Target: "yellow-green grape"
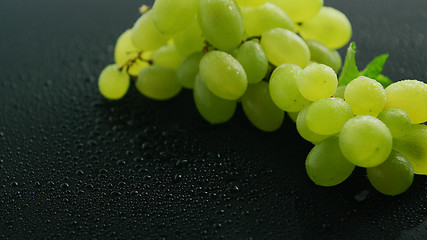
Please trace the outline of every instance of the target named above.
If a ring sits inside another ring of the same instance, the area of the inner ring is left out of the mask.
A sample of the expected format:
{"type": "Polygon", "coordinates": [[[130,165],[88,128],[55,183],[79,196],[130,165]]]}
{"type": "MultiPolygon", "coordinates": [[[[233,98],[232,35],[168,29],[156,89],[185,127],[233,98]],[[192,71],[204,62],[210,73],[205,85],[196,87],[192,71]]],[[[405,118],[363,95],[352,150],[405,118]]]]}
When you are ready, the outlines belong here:
{"type": "Polygon", "coordinates": [[[199,0],[189,0],[181,1],[177,0],[173,1],[169,0],[155,0],[154,4],[152,9],[153,13],[152,19],[154,24],[160,32],[167,34],[173,34],[178,32],[184,29],[191,21],[195,16],[197,12],[199,0]]]}
{"type": "Polygon", "coordinates": [[[204,39],[198,23],[197,18],[194,18],[194,19],[188,26],[178,33],[174,35],[173,40],[175,44],[176,48],[181,55],[181,56],[185,57],[194,52],[203,50],[204,44],[204,39]]]}
{"type": "Polygon", "coordinates": [[[347,44],[351,37],[352,33],[352,28],[349,20],[343,13],[338,10],[331,7],[322,7],[318,14],[312,18],[302,23],[302,24],[299,28],[299,32],[304,39],[316,40],[331,49],[335,49],[340,48],[347,44]]]}
{"type": "Polygon", "coordinates": [[[299,90],[302,96],[311,101],[315,101],[320,99],[329,97],[333,96],[336,90],[338,84],[337,75],[333,69],[323,64],[318,64],[314,63],[306,67],[302,72],[297,82],[296,82],[299,90]]]}
{"type": "Polygon", "coordinates": [[[325,98],[314,102],[308,106],[305,114],[305,118],[307,127],[313,132],[320,135],[330,135],[338,133],[346,122],[353,117],[352,111],[350,105],[340,98],[325,98]]]}
{"type": "Polygon", "coordinates": [[[176,75],[176,71],[172,68],[164,66],[149,66],[151,67],[144,68],[139,74],[135,85],[139,92],[148,97],[157,100],[166,100],[171,98],[177,95],[181,91],[181,86],[178,81],[176,75]]]}
{"type": "Polygon", "coordinates": [[[101,73],[98,80],[98,87],[101,94],[106,98],[112,100],[116,100],[121,98],[127,93],[130,83],[130,79],[128,74],[123,70],[119,70],[119,66],[115,64],[111,64],[104,68],[101,73]]]}
{"type": "Polygon", "coordinates": [[[308,127],[306,123],[306,113],[308,106],[302,110],[298,115],[296,121],[297,130],[301,137],[310,142],[314,144],[318,144],[319,143],[330,136],[331,135],[323,135],[317,134],[311,131],[308,127]]]}
{"type": "Polygon", "coordinates": [[[349,162],[343,155],[339,147],[339,140],[337,136],[331,136],[318,144],[311,150],[306,159],[305,165],[307,174],[314,183],[321,186],[334,186],[340,184],[350,176],[354,169],[355,165],[349,162]]]}
{"type": "Polygon", "coordinates": [[[299,112],[286,112],[290,119],[295,123],[296,123],[297,118],[299,114],[299,112]]]}
{"type": "Polygon", "coordinates": [[[237,47],[242,41],[245,35],[244,30],[244,25],[242,16],[238,7],[234,0],[203,0],[199,2],[198,15],[199,24],[203,34],[207,41],[215,47],[221,50],[229,51],[237,47]]]}
{"type": "Polygon", "coordinates": [[[292,31],[295,29],[294,24],[290,18],[282,9],[275,5],[270,3],[266,3],[256,7],[242,7],[241,11],[243,18],[247,37],[248,36],[258,36],[267,31],[274,28],[283,28],[292,31]]]}
{"type": "Polygon", "coordinates": [[[185,58],[184,59],[177,70],[177,77],[179,82],[184,88],[193,89],[197,74],[199,73],[199,66],[201,59],[204,55],[203,52],[199,51],[200,52],[195,52],[185,58]]]}
{"type": "Polygon", "coordinates": [[[247,41],[241,45],[236,55],[236,59],[240,62],[246,73],[248,82],[249,84],[253,84],[261,81],[266,75],[268,68],[268,61],[263,49],[260,44],[254,41],[247,41]]]}
{"type": "Polygon", "coordinates": [[[369,180],[373,187],[383,194],[388,195],[394,196],[402,193],[406,191],[412,184],[414,176],[413,168],[411,164],[407,158],[398,152],[392,151],[390,155],[385,162],[380,165],[376,167],[371,168],[367,168],[367,175],[369,180]]]}
{"type": "Polygon", "coordinates": [[[291,112],[299,112],[306,106],[311,102],[303,97],[299,91],[296,83],[299,79],[302,69],[298,65],[292,64],[283,64],[275,69],[270,77],[270,81],[269,88],[270,94],[273,101],[281,110],[291,112]]]}
{"type": "Polygon", "coordinates": [[[265,3],[269,0],[236,0],[237,4],[240,6],[254,7],[265,3]]]}
{"type": "Polygon", "coordinates": [[[393,107],[403,109],[410,116],[412,123],[422,123],[427,121],[427,84],[420,81],[414,80],[402,80],[394,83],[390,85],[385,89],[386,95],[386,100],[385,109],[393,107]]]}
{"type": "Polygon", "coordinates": [[[338,86],[334,94],[335,97],[338,97],[344,99],[344,95],[346,88],[347,85],[341,85],[343,86],[338,86]]]}
{"type": "Polygon", "coordinates": [[[319,12],[323,5],[323,0],[270,0],[271,3],[275,4],[281,8],[287,13],[288,13],[294,22],[302,22],[307,20],[311,18],[317,14],[319,12]]]}
{"type": "Polygon", "coordinates": [[[386,94],[384,89],[380,83],[373,79],[364,76],[360,76],[350,82],[347,86],[344,93],[344,98],[351,107],[355,115],[369,115],[375,117],[383,110],[386,100],[386,94]]]}
{"type": "Polygon", "coordinates": [[[152,19],[152,10],[149,10],[140,17],[135,23],[131,31],[131,38],[133,45],[139,49],[144,50],[155,50],[159,48],[167,43],[171,36],[170,35],[166,35],[160,32],[154,25],[152,19]]]}
{"type": "Polygon", "coordinates": [[[311,57],[311,61],[313,61],[319,63],[324,64],[330,67],[337,73],[341,67],[342,62],[341,57],[337,51],[335,50],[331,50],[321,43],[314,40],[306,40],[306,43],[309,48],[311,57]]]}
{"type": "Polygon", "coordinates": [[[427,175],[427,126],[422,124],[412,124],[407,130],[403,136],[394,139],[393,144],[393,149],[403,154],[411,163],[413,167],[415,174],[420,174],[427,175]]]}
{"type": "MultiPolygon", "coordinates": [[[[142,51],[133,45],[131,39],[131,31],[132,30],[128,29],[119,36],[116,43],[114,51],[114,56],[115,62],[118,66],[122,66],[126,64],[129,60],[135,60],[127,69],[128,73],[133,76],[137,76],[140,70],[144,68],[149,66],[148,62],[137,58],[142,51]]],[[[142,59],[150,59],[151,55],[151,52],[143,52],[142,59]]]]}
{"type": "Polygon", "coordinates": [[[310,52],[307,45],[302,38],[293,32],[289,30],[280,28],[275,28],[267,31],[262,34],[261,45],[263,48],[269,61],[274,65],[279,66],[285,63],[291,63],[296,64],[303,68],[307,66],[310,60],[310,52]]]}
{"type": "Polygon", "coordinates": [[[344,156],[351,162],[357,166],[369,168],[377,166],[384,162],[388,157],[392,149],[392,136],[390,131],[384,123],[374,117],[366,115],[361,115],[353,118],[346,122],[342,128],[339,137],[340,148],[344,156]]]}
{"type": "Polygon", "coordinates": [[[212,124],[216,124],[223,123],[231,119],[234,114],[237,105],[236,101],[226,100],[218,97],[209,90],[199,75],[196,76],[193,94],[194,99],[196,107],[203,118],[207,121],[212,124]]]}
{"type": "Polygon", "coordinates": [[[152,52],[151,58],[153,62],[154,65],[158,65],[172,67],[170,68],[177,69],[182,61],[182,57],[179,53],[174,45],[166,45],[152,52]]]}
{"type": "Polygon", "coordinates": [[[241,97],[245,93],[248,83],[245,71],[240,63],[233,57],[229,54],[221,51],[211,51],[202,57],[199,67],[201,77],[210,91],[219,97],[229,100],[236,100],[241,97]]]}
{"type": "Polygon", "coordinates": [[[249,85],[247,90],[241,100],[244,112],[247,117],[254,126],[263,131],[270,132],[277,130],[282,124],[284,117],[284,112],[275,105],[271,99],[269,92],[269,88],[268,83],[262,81],[253,85],[249,85]]]}
{"type": "Polygon", "coordinates": [[[380,120],[388,127],[393,137],[393,138],[397,138],[401,137],[405,134],[407,129],[411,126],[411,121],[409,116],[405,111],[398,108],[390,108],[381,112],[377,117],[380,120]]]}

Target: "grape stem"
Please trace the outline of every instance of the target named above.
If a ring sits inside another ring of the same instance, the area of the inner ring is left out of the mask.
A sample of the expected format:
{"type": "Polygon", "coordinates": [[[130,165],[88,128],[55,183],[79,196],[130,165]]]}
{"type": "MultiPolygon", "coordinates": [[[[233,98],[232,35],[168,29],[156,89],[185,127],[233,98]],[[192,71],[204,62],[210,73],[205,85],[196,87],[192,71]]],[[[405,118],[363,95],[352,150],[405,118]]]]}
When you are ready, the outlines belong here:
{"type": "Polygon", "coordinates": [[[137,61],[140,60],[146,62],[151,65],[153,64],[153,61],[150,59],[143,59],[142,57],[143,51],[138,51],[137,54],[138,55],[134,58],[130,59],[121,66],[120,66],[118,70],[121,71],[122,71],[125,67],[127,72],[131,66],[137,61]]]}

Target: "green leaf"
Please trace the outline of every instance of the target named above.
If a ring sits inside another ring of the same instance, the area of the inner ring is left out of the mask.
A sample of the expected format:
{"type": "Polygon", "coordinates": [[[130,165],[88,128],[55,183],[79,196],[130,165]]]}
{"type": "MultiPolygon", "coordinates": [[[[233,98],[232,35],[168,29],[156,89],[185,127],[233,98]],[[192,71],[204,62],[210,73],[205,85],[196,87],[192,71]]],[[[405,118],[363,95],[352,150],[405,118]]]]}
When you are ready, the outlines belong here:
{"type": "Polygon", "coordinates": [[[392,82],[388,77],[381,74],[380,74],[374,79],[377,81],[385,88],[391,84],[392,84],[392,82]]]}
{"type": "Polygon", "coordinates": [[[365,76],[374,79],[380,75],[383,69],[385,63],[389,56],[388,54],[383,54],[379,56],[378,56],[372,60],[360,74],[361,76],[365,76]]]}
{"type": "Polygon", "coordinates": [[[356,64],[355,56],[356,52],[356,45],[353,41],[348,47],[346,56],[343,68],[339,77],[338,86],[341,86],[346,85],[352,80],[356,78],[361,75],[360,74],[356,64]]]}

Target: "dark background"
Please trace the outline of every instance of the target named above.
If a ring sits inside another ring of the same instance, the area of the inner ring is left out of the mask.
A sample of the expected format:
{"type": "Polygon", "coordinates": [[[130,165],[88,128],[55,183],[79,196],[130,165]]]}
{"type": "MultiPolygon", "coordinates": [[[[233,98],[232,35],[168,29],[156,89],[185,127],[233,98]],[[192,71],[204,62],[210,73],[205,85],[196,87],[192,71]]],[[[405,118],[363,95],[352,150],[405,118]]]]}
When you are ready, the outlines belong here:
{"type": "MultiPolygon", "coordinates": [[[[116,38],[137,19],[141,1],[121,0],[0,0],[0,239],[268,239],[427,239],[427,176],[416,176],[412,187],[404,194],[394,197],[384,196],[370,186],[363,169],[357,169],[349,179],[339,186],[326,188],[315,186],[306,175],[303,163],[311,145],[299,137],[292,122],[287,119],[281,129],[274,133],[264,133],[251,126],[240,110],[230,122],[219,126],[210,126],[197,114],[190,91],[184,91],[175,99],[159,103],[145,98],[132,89],[124,99],[114,102],[105,101],[97,91],[97,78],[100,71],[113,60],[113,50],[116,38]]],[[[363,68],[373,57],[383,53],[391,53],[384,73],[392,79],[427,79],[427,1],[387,0],[325,0],[325,5],[333,6],[344,12],[350,19],[358,49],[357,60],[363,68]]]]}

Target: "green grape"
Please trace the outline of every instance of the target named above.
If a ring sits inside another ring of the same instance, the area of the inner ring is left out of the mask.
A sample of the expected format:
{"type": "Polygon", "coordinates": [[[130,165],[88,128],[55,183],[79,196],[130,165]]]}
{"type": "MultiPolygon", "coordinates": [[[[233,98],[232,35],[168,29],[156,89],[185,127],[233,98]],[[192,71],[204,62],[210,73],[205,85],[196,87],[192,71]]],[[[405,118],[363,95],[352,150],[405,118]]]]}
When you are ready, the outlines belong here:
{"type": "Polygon", "coordinates": [[[357,166],[369,168],[377,166],[384,162],[388,157],[392,148],[392,135],[386,125],[376,118],[368,115],[359,115],[347,121],[342,128],[339,137],[340,148],[344,156],[351,162],[357,166]]]}
{"type": "Polygon", "coordinates": [[[409,116],[405,111],[398,108],[390,108],[381,112],[377,117],[380,120],[388,127],[393,137],[394,138],[398,138],[403,136],[408,128],[411,126],[411,121],[409,116]]]}
{"type": "Polygon", "coordinates": [[[287,13],[288,13],[291,18],[294,22],[302,22],[307,20],[311,18],[317,14],[319,12],[323,5],[323,0],[270,0],[271,3],[275,4],[281,8],[287,13]]]}
{"type": "Polygon", "coordinates": [[[351,107],[355,115],[369,115],[375,117],[383,110],[386,100],[386,94],[384,89],[380,83],[373,79],[364,76],[360,76],[353,80],[348,84],[344,93],[344,98],[351,107]]]}
{"type": "MultiPolygon", "coordinates": [[[[132,44],[131,37],[131,31],[132,30],[128,29],[119,36],[116,43],[114,51],[114,55],[115,63],[119,66],[123,66],[130,60],[136,59],[127,69],[128,73],[133,76],[137,76],[140,70],[144,68],[149,66],[149,63],[138,58],[138,56],[142,51],[137,48],[132,44]]],[[[151,55],[151,52],[143,52],[141,56],[143,60],[144,59],[150,59],[151,55]]]]}
{"type": "Polygon", "coordinates": [[[174,45],[166,45],[162,47],[152,52],[152,53],[151,57],[154,65],[158,65],[170,67],[174,69],[178,68],[182,60],[182,56],[179,53],[174,45]]]}
{"type": "Polygon", "coordinates": [[[155,50],[159,48],[167,43],[171,36],[163,34],[154,26],[152,19],[152,10],[149,10],[138,19],[131,30],[131,38],[133,45],[139,49],[144,50],[155,50]]]}
{"type": "Polygon", "coordinates": [[[176,75],[176,71],[172,68],[164,66],[154,66],[154,65],[143,69],[139,74],[135,85],[139,92],[148,97],[157,100],[166,100],[171,98],[177,95],[181,91],[181,86],[178,81],[176,75]]]}
{"type": "Polygon", "coordinates": [[[341,12],[336,9],[329,7],[322,7],[318,14],[312,18],[306,21],[299,27],[299,31],[301,35],[304,39],[316,40],[331,49],[335,49],[340,48],[347,44],[351,37],[352,33],[352,28],[350,22],[346,16],[341,12]]]}
{"type": "Polygon", "coordinates": [[[207,121],[212,124],[216,124],[223,123],[231,119],[234,114],[237,105],[236,101],[232,101],[223,99],[210,92],[201,78],[198,74],[195,81],[193,95],[196,107],[203,118],[207,121]]]}
{"type": "Polygon", "coordinates": [[[204,55],[202,51],[198,51],[186,57],[181,63],[178,69],[177,70],[177,77],[180,84],[184,87],[189,89],[193,89],[196,77],[199,72],[199,66],[201,59],[204,55]]]}
{"type": "Polygon", "coordinates": [[[414,80],[402,80],[394,83],[390,85],[385,89],[386,95],[386,100],[385,109],[396,107],[405,110],[408,115],[410,116],[412,123],[422,123],[427,121],[427,84],[420,81],[414,80]]]}
{"type": "Polygon", "coordinates": [[[306,120],[306,112],[308,108],[308,106],[302,110],[298,115],[296,121],[297,130],[301,137],[308,141],[309,141],[314,144],[318,144],[319,143],[330,136],[331,135],[323,135],[317,134],[313,132],[307,127],[306,120]]]}
{"type": "Polygon", "coordinates": [[[211,51],[202,57],[199,67],[201,77],[210,91],[221,98],[229,100],[236,100],[242,96],[245,92],[248,84],[246,74],[240,63],[233,57],[229,54],[221,51],[211,51]]]}
{"type": "Polygon", "coordinates": [[[311,101],[315,101],[324,98],[332,97],[336,90],[338,82],[336,74],[333,69],[323,64],[319,64],[313,63],[305,68],[302,72],[298,81],[296,82],[299,90],[302,96],[311,101]]]}
{"type": "Polygon", "coordinates": [[[407,130],[403,136],[398,138],[395,138],[393,142],[393,149],[403,154],[411,163],[413,167],[415,174],[420,174],[427,175],[427,126],[422,124],[412,124],[407,130]]]}
{"type": "Polygon", "coordinates": [[[300,93],[297,87],[296,83],[298,80],[302,71],[302,70],[298,65],[292,64],[283,64],[276,68],[273,72],[270,78],[269,90],[272,100],[282,111],[299,112],[306,106],[311,102],[304,98],[300,93]]]}
{"type": "Polygon", "coordinates": [[[273,4],[269,3],[264,4],[256,7],[245,7],[241,8],[245,28],[247,36],[258,36],[267,31],[274,28],[280,28],[287,29],[291,31],[295,30],[294,24],[288,15],[281,9],[277,6],[273,4]]]}
{"type": "Polygon", "coordinates": [[[299,112],[286,112],[291,120],[295,123],[296,123],[298,115],[299,115],[299,112]]]}
{"type": "Polygon", "coordinates": [[[195,19],[185,28],[180,32],[175,35],[174,34],[173,40],[175,44],[176,48],[181,55],[181,56],[185,57],[194,52],[203,50],[204,44],[204,39],[198,23],[197,18],[193,18],[195,19]]]}
{"type": "Polygon", "coordinates": [[[310,60],[310,52],[307,45],[302,38],[293,32],[289,30],[280,28],[275,28],[267,31],[262,34],[261,45],[263,48],[269,61],[274,65],[279,66],[285,63],[291,63],[296,64],[303,68],[307,66],[310,60]]]}
{"type": "Polygon", "coordinates": [[[161,32],[165,34],[173,34],[179,32],[185,28],[192,21],[195,16],[197,12],[198,4],[199,0],[172,1],[170,0],[155,0],[154,4],[152,9],[153,13],[152,19],[154,24],[157,28],[161,32]]]}
{"type": "Polygon", "coordinates": [[[355,168],[355,165],[349,162],[343,155],[339,147],[339,138],[336,136],[331,136],[318,144],[311,150],[306,159],[305,165],[307,174],[314,183],[321,186],[333,186],[337,185],[341,183],[349,177],[355,168]]]}
{"type": "Polygon", "coordinates": [[[249,85],[247,90],[241,100],[244,112],[247,117],[254,126],[263,131],[270,132],[277,130],[282,124],[284,117],[284,112],[275,105],[271,99],[269,92],[269,88],[268,83],[262,81],[253,85],[249,85]]]}
{"type": "Polygon", "coordinates": [[[215,47],[221,50],[229,51],[237,47],[242,41],[245,35],[244,30],[244,23],[239,9],[234,0],[203,0],[199,2],[198,16],[199,24],[206,40],[215,47]]]}
{"type": "Polygon", "coordinates": [[[347,85],[341,85],[343,86],[338,86],[334,94],[335,97],[338,97],[344,99],[344,95],[346,88],[347,85]]]}
{"type": "Polygon", "coordinates": [[[350,105],[340,98],[325,98],[314,102],[307,108],[305,115],[306,124],[309,129],[313,132],[317,134],[324,135],[330,135],[338,133],[346,122],[353,117],[352,111],[350,105]]]}
{"type": "Polygon", "coordinates": [[[390,155],[385,162],[378,166],[371,168],[367,168],[367,175],[369,180],[373,187],[383,194],[388,195],[394,196],[402,193],[406,191],[411,185],[413,181],[414,175],[413,167],[406,157],[399,153],[394,151],[392,151],[390,155]]]}
{"type": "Polygon", "coordinates": [[[312,40],[306,40],[306,43],[309,48],[310,51],[311,61],[318,63],[324,64],[330,67],[337,73],[341,67],[342,62],[341,57],[337,51],[335,50],[331,50],[324,45],[319,42],[312,40]]]}
{"type": "Polygon", "coordinates": [[[98,80],[98,87],[101,94],[106,98],[112,100],[116,100],[121,98],[127,93],[130,83],[130,79],[128,74],[123,70],[119,70],[119,66],[115,64],[111,64],[104,68],[101,73],[98,80]]]}
{"type": "Polygon", "coordinates": [[[266,75],[268,68],[268,61],[266,56],[260,44],[254,41],[247,41],[241,45],[236,55],[236,58],[240,63],[244,69],[247,76],[248,83],[253,84],[258,82],[262,80],[266,75]]]}
{"type": "Polygon", "coordinates": [[[254,7],[265,3],[269,0],[236,0],[236,1],[239,6],[243,6],[254,7]]]}

